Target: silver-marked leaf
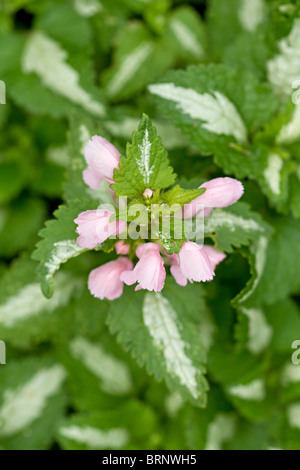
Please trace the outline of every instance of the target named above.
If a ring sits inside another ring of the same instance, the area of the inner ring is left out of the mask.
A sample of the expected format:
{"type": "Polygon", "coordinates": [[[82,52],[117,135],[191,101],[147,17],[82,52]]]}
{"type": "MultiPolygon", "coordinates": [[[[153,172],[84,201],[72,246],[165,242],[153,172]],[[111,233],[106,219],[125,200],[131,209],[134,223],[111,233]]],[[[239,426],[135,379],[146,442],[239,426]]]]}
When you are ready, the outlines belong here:
{"type": "Polygon", "coordinates": [[[274,233],[271,239],[262,236],[256,241],[250,249],[250,265],[252,277],[246,286],[234,301],[235,305],[248,308],[261,306],[263,303],[272,304],[282,299],[287,295],[298,292],[300,287],[299,263],[300,255],[299,243],[300,221],[286,218],[278,218],[274,224],[274,233]]]}
{"type": "Polygon", "coordinates": [[[289,35],[279,41],[278,45],[279,53],[267,63],[268,79],[274,91],[278,96],[280,98],[285,101],[292,95],[294,83],[299,80],[300,70],[299,54],[300,40],[300,18],[296,18],[293,24],[289,35]]]}
{"type": "Polygon", "coordinates": [[[239,202],[229,208],[219,209],[214,209],[205,219],[204,226],[205,234],[212,237],[216,242],[217,246],[220,251],[232,252],[234,247],[238,248],[244,245],[248,245],[259,238],[266,239],[266,244],[268,236],[272,233],[272,228],[263,220],[259,214],[250,210],[248,204],[239,202]]]}
{"type": "MultiPolygon", "coordinates": [[[[113,409],[107,409],[104,411],[99,411],[86,414],[76,414],[62,422],[59,426],[57,434],[58,441],[62,445],[63,449],[72,450],[103,450],[111,449],[115,450],[132,449],[133,444],[135,449],[142,449],[149,448],[149,443],[150,437],[155,428],[156,421],[155,416],[152,410],[143,404],[137,401],[129,401],[125,404],[113,409]],[[142,429],[138,423],[143,423],[142,429]]],[[[109,463],[109,456],[102,459],[103,464],[109,463]]]]}
{"type": "Polygon", "coordinates": [[[271,119],[278,107],[278,101],[267,86],[258,84],[257,80],[248,73],[221,65],[206,65],[190,66],[184,71],[169,72],[160,83],[150,85],[149,90],[158,103],[161,113],[190,138],[192,144],[198,148],[203,155],[214,155],[217,164],[223,168],[229,173],[233,173],[240,177],[248,176],[255,177],[258,171],[262,171],[261,152],[249,145],[249,137],[271,119]]]}
{"type": "Polygon", "coordinates": [[[63,410],[66,403],[66,397],[62,387],[67,374],[61,365],[50,360],[41,359],[28,359],[18,362],[12,362],[1,371],[0,396],[0,420],[1,424],[0,439],[6,448],[16,450],[41,450],[47,448],[53,440],[57,421],[62,418],[63,410]]]}
{"type": "MultiPolygon", "coordinates": [[[[207,385],[204,375],[203,363],[205,356],[198,328],[187,314],[187,309],[178,298],[168,294],[167,287],[163,293],[134,293],[127,288],[122,300],[112,303],[108,319],[108,323],[112,332],[117,333],[118,339],[125,348],[131,350],[132,354],[140,365],[146,365],[148,372],[155,375],[158,380],[165,379],[169,387],[173,390],[178,390],[199,406],[205,406],[207,385]]],[[[182,287],[177,289],[183,291],[182,287]]]]}
{"type": "Polygon", "coordinates": [[[167,153],[162,143],[161,138],[157,136],[156,130],[148,116],[144,115],[137,131],[133,131],[132,144],[127,145],[126,157],[121,157],[119,166],[120,170],[114,170],[114,178],[115,184],[111,185],[117,196],[122,196],[133,197],[142,195],[145,189],[149,188],[153,190],[165,188],[173,184],[175,181],[176,176],[169,164],[167,153]]]}
{"type": "Polygon", "coordinates": [[[40,285],[36,278],[36,263],[26,258],[15,261],[10,268],[1,279],[0,296],[0,338],[7,341],[19,348],[28,347],[28,344],[40,342],[50,338],[52,332],[59,324],[59,320],[62,319],[62,310],[74,299],[82,292],[83,286],[82,280],[64,272],[58,274],[55,281],[55,292],[53,296],[50,300],[46,299],[41,290],[40,285]]]}
{"type": "Polygon", "coordinates": [[[54,213],[57,219],[46,222],[46,227],[40,231],[40,236],[44,238],[38,243],[35,251],[31,257],[40,262],[39,271],[39,278],[44,295],[49,298],[53,295],[53,276],[62,264],[86,251],[86,250],[78,245],[76,241],[77,235],[75,231],[76,227],[74,220],[80,213],[90,208],[95,210],[98,205],[96,201],[92,203],[88,200],[77,200],[72,202],[67,206],[62,206],[54,213]]]}

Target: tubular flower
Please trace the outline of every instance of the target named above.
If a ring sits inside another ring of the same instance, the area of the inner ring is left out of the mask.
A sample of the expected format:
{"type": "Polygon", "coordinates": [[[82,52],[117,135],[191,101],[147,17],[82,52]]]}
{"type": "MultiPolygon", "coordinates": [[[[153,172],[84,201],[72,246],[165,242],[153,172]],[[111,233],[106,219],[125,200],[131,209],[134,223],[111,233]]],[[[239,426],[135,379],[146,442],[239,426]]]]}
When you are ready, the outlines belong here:
{"type": "Polygon", "coordinates": [[[98,298],[102,300],[105,298],[109,300],[113,300],[121,296],[123,292],[123,288],[124,284],[120,279],[121,274],[126,270],[129,270],[133,268],[133,264],[129,259],[124,257],[121,257],[116,260],[107,263],[95,269],[91,272],[89,276],[88,285],[89,289],[93,296],[98,298]]]}
{"type": "Polygon", "coordinates": [[[213,270],[215,270],[217,265],[223,261],[226,257],[226,254],[223,253],[218,250],[214,247],[210,245],[204,245],[202,249],[209,259],[213,270]]]}
{"type": "Polygon", "coordinates": [[[115,246],[116,253],[119,255],[127,255],[129,253],[130,249],[130,245],[127,244],[123,241],[125,240],[121,240],[117,242],[115,246]]]}
{"type": "Polygon", "coordinates": [[[192,217],[197,214],[200,216],[205,216],[209,214],[213,208],[223,208],[231,205],[238,201],[243,194],[244,190],[243,186],[239,180],[227,177],[223,178],[216,178],[202,184],[199,188],[205,188],[205,192],[190,203],[185,205],[184,208],[185,217],[192,217]]]}
{"type": "Polygon", "coordinates": [[[120,153],[112,144],[102,137],[94,136],[86,145],[84,153],[88,168],[83,171],[83,178],[86,184],[93,190],[98,188],[103,179],[107,180],[109,184],[113,184],[113,172],[115,168],[118,168],[120,157],[120,153]]]}
{"type": "Polygon", "coordinates": [[[91,210],[81,213],[74,221],[78,226],[76,232],[80,235],[77,239],[77,243],[81,246],[90,249],[95,248],[98,244],[102,243],[110,237],[118,235],[127,230],[127,226],[126,222],[120,221],[115,221],[110,224],[110,219],[113,214],[111,211],[97,209],[99,210],[91,210]]]}
{"type": "Polygon", "coordinates": [[[205,282],[213,279],[214,275],[214,271],[208,255],[202,247],[193,242],[185,242],[183,245],[178,255],[173,256],[171,260],[171,273],[179,285],[185,286],[188,281],[205,282]]]}
{"type": "Polygon", "coordinates": [[[163,259],[160,255],[160,250],[159,245],[152,243],[148,243],[138,246],[136,254],[139,260],[134,269],[130,271],[124,271],[121,276],[121,280],[123,280],[125,284],[132,285],[137,282],[139,283],[135,290],[145,289],[152,291],[160,292],[163,288],[166,275],[163,259]]]}

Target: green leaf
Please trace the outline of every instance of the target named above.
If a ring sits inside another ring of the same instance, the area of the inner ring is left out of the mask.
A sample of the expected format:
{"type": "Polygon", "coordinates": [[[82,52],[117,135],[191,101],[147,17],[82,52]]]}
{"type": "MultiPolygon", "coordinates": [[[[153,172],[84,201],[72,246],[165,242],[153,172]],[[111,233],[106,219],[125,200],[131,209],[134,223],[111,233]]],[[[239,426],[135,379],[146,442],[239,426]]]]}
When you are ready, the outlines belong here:
{"type": "Polygon", "coordinates": [[[273,334],[273,328],[269,323],[264,310],[261,308],[243,308],[239,308],[238,323],[235,327],[235,335],[240,347],[248,349],[249,352],[255,355],[260,354],[265,351],[270,344],[273,334]]]}
{"type": "Polygon", "coordinates": [[[272,352],[285,354],[289,360],[291,353],[291,346],[295,338],[295,331],[300,332],[300,321],[299,310],[294,302],[288,298],[271,305],[265,305],[261,307],[254,307],[250,308],[242,307],[239,308],[239,322],[236,326],[236,337],[241,347],[245,347],[253,354],[260,354],[271,348],[272,352]]]}
{"type": "MultiPolygon", "coordinates": [[[[66,333],[66,328],[62,325],[68,320],[63,313],[63,309],[69,304],[71,300],[82,292],[83,284],[82,280],[65,272],[59,274],[56,279],[55,284],[56,289],[53,297],[49,300],[44,297],[41,291],[40,286],[36,278],[36,263],[29,259],[22,258],[15,261],[6,272],[1,279],[0,296],[0,338],[8,342],[18,348],[24,348],[42,341],[49,340],[61,328],[64,332],[64,340],[66,333]]],[[[73,304],[72,312],[73,322],[75,321],[74,316],[75,308],[73,304]]]]}
{"type": "MultiPolygon", "coordinates": [[[[129,109],[121,107],[115,107],[115,112],[112,120],[103,122],[104,124],[110,134],[116,138],[121,139],[121,138],[127,141],[131,139],[132,133],[132,129],[137,128],[140,122],[134,109],[129,109]]],[[[177,148],[182,148],[186,146],[187,142],[186,137],[182,135],[180,131],[170,124],[162,120],[152,119],[153,124],[156,128],[158,133],[161,137],[165,147],[168,151],[177,148]]]]}
{"type": "Polygon", "coordinates": [[[251,32],[247,32],[240,34],[236,37],[234,42],[227,47],[224,53],[224,63],[229,66],[244,70],[256,76],[261,82],[266,80],[266,63],[272,53],[268,44],[265,32],[259,28],[255,33],[251,32]],[[244,53],[247,48],[247,54],[244,53]]]}
{"type": "Polygon", "coordinates": [[[225,390],[228,398],[243,417],[251,421],[262,421],[269,420],[273,411],[274,413],[274,400],[272,400],[272,392],[267,388],[265,380],[260,375],[249,382],[237,381],[237,382],[226,386],[225,390]]]}
{"type": "Polygon", "coordinates": [[[297,53],[299,46],[300,19],[298,15],[292,23],[290,29],[289,34],[280,40],[277,45],[279,52],[267,62],[268,79],[276,95],[284,102],[288,100],[293,92],[293,83],[299,79],[300,67],[299,63],[296,59],[295,53],[297,53]],[[282,69],[286,71],[286,73],[282,73],[282,69]]]}
{"type": "Polygon", "coordinates": [[[292,343],[295,341],[295,337],[300,334],[300,316],[299,305],[291,299],[287,298],[272,305],[265,307],[265,312],[266,318],[273,331],[270,347],[272,350],[286,355],[287,359],[290,359],[292,343]]]}
{"type": "Polygon", "coordinates": [[[169,16],[164,37],[165,41],[169,43],[174,50],[174,54],[180,59],[188,63],[198,62],[205,59],[207,56],[207,40],[205,26],[199,14],[194,9],[187,5],[184,5],[173,10],[169,16]]]}
{"type": "Polygon", "coordinates": [[[76,231],[76,226],[73,220],[82,212],[89,209],[96,209],[98,203],[87,200],[74,200],[67,206],[60,206],[54,214],[57,219],[46,222],[45,228],[40,231],[40,236],[44,239],[38,243],[35,251],[31,257],[40,262],[39,271],[39,278],[44,295],[49,298],[53,295],[53,277],[55,273],[60,267],[60,265],[86,251],[86,249],[79,246],[76,241],[77,236],[76,231]]]}
{"type": "Polygon", "coordinates": [[[223,65],[210,65],[191,66],[185,71],[169,72],[162,82],[149,86],[149,91],[156,97],[161,113],[190,138],[191,143],[204,155],[214,155],[216,163],[228,173],[232,173],[240,178],[245,176],[255,178],[264,170],[266,163],[262,150],[249,144],[249,138],[271,119],[278,107],[278,101],[266,85],[259,85],[255,78],[247,73],[235,70],[223,65]]]}
{"type": "Polygon", "coordinates": [[[14,162],[8,163],[2,163],[1,161],[0,168],[0,203],[2,204],[12,199],[19,194],[23,187],[26,181],[25,173],[21,166],[14,162]]]}
{"type": "MultiPolygon", "coordinates": [[[[76,414],[71,417],[60,424],[58,429],[57,436],[59,442],[65,450],[90,450],[111,449],[115,450],[126,449],[145,449],[150,448],[149,436],[154,430],[156,418],[153,412],[145,405],[136,401],[129,401],[128,403],[115,409],[84,414],[76,414]],[[139,423],[143,423],[142,429],[139,423]]],[[[101,461],[105,463],[104,456],[101,461]]]]}
{"type": "Polygon", "coordinates": [[[79,16],[71,6],[66,4],[61,5],[48,3],[43,9],[43,13],[37,16],[35,23],[35,28],[23,37],[11,32],[0,39],[1,45],[0,75],[6,83],[9,95],[13,97],[16,103],[37,114],[46,113],[52,116],[68,116],[74,107],[80,108],[83,112],[98,117],[104,116],[106,112],[102,97],[94,83],[94,74],[91,59],[92,51],[91,30],[87,20],[79,16]],[[62,20],[67,17],[68,23],[62,20]]]}
{"type": "MultiPolygon", "coordinates": [[[[117,333],[118,339],[125,348],[129,350],[140,365],[146,365],[147,371],[155,376],[157,380],[165,379],[171,390],[179,391],[189,398],[198,406],[205,406],[207,385],[204,374],[203,364],[205,355],[200,336],[195,326],[195,321],[188,317],[189,308],[185,305],[190,302],[189,289],[184,289],[177,286],[177,290],[181,295],[181,299],[173,294],[173,287],[174,281],[169,280],[162,294],[158,293],[136,293],[127,288],[121,299],[112,303],[108,318],[108,324],[112,333],[117,333]]],[[[194,307],[200,316],[203,305],[195,303],[194,307]]],[[[194,289],[198,294],[198,303],[201,292],[197,285],[194,289]]]]}
{"type": "MultiPolygon", "coordinates": [[[[90,340],[83,336],[76,335],[68,344],[62,343],[58,351],[58,357],[70,375],[69,384],[73,399],[77,408],[83,411],[112,408],[124,401],[132,391],[133,385],[131,372],[127,364],[124,360],[124,352],[119,350],[119,346],[114,344],[114,348],[112,350],[112,340],[108,342],[107,333],[106,329],[99,342],[99,334],[96,342],[90,340]],[[116,352],[120,357],[116,356],[116,352]]],[[[97,302],[99,308],[99,300],[97,302]]]]}
{"type": "Polygon", "coordinates": [[[132,144],[127,145],[126,157],[122,156],[119,165],[120,170],[114,170],[114,178],[115,184],[111,185],[117,196],[122,196],[133,197],[142,195],[146,188],[154,190],[168,187],[174,183],[176,176],[169,164],[167,153],[162,143],[161,138],[157,136],[156,130],[148,116],[144,115],[137,131],[133,131],[132,144]]]}
{"type": "Polygon", "coordinates": [[[205,218],[204,225],[205,234],[212,237],[215,241],[218,249],[221,251],[232,252],[234,247],[239,248],[244,245],[248,245],[259,238],[267,240],[268,236],[272,233],[272,228],[261,218],[260,214],[251,211],[248,204],[239,202],[230,207],[222,209],[214,209],[214,211],[205,218]]]}
{"type": "Polygon", "coordinates": [[[300,259],[300,221],[289,218],[278,218],[273,224],[275,229],[273,237],[269,240],[263,236],[258,239],[251,248],[250,265],[252,277],[246,286],[234,301],[235,305],[247,307],[253,307],[260,306],[264,303],[271,304],[283,299],[290,294],[299,292],[300,286],[300,271],[299,273],[300,259]]]}
{"type": "Polygon", "coordinates": [[[205,188],[195,189],[191,190],[187,190],[182,188],[178,185],[176,185],[176,186],[167,192],[163,195],[163,200],[170,206],[177,204],[181,205],[179,206],[183,206],[186,204],[191,202],[199,196],[205,192],[205,188]]]}
{"type": "Polygon", "coordinates": [[[103,75],[104,84],[107,96],[113,101],[130,98],[136,96],[147,84],[156,79],[164,73],[173,62],[174,55],[172,49],[169,50],[169,54],[165,54],[165,49],[169,45],[154,39],[142,22],[136,21],[127,24],[120,30],[114,44],[115,48],[112,66],[105,71],[103,75]]]}
{"type": "Polygon", "coordinates": [[[17,199],[7,208],[0,209],[0,256],[7,258],[15,255],[20,251],[26,248],[33,248],[34,244],[37,239],[37,232],[42,226],[45,219],[46,209],[44,202],[40,199],[23,196],[17,199]]]}
{"type": "Polygon", "coordinates": [[[173,235],[167,234],[166,236],[163,232],[159,232],[159,238],[162,244],[168,255],[172,255],[173,253],[178,254],[182,246],[183,241],[175,239],[173,235]]]}
{"type": "Polygon", "coordinates": [[[253,0],[251,3],[246,0],[228,0],[224,2],[221,0],[212,0],[209,2],[208,15],[208,32],[210,43],[211,52],[214,57],[220,59],[229,46],[234,43],[237,37],[244,31],[254,34],[262,23],[267,20],[267,5],[265,0],[253,0]]]}
{"type": "Polygon", "coordinates": [[[64,179],[64,169],[60,166],[54,163],[46,162],[42,162],[40,166],[36,171],[35,178],[32,184],[32,189],[40,194],[44,195],[50,198],[60,197],[62,192],[62,187],[64,179]]]}
{"type": "Polygon", "coordinates": [[[62,388],[66,373],[62,366],[48,358],[30,358],[25,360],[11,361],[9,365],[1,370],[0,397],[0,418],[1,422],[0,439],[6,449],[17,450],[40,450],[47,449],[53,441],[58,420],[62,419],[64,408],[66,404],[66,395],[62,388]]]}
{"type": "Polygon", "coordinates": [[[225,443],[232,439],[236,428],[236,417],[232,411],[231,407],[225,399],[221,390],[213,387],[210,393],[208,404],[205,410],[190,408],[188,411],[185,426],[186,427],[185,431],[189,449],[202,450],[222,450],[225,443]]]}

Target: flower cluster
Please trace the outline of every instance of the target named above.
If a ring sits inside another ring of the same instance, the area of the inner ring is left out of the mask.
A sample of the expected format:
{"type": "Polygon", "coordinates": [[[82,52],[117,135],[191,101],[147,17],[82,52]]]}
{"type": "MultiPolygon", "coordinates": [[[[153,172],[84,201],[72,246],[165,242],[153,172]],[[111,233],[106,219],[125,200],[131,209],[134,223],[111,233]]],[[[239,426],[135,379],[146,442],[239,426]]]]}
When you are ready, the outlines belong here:
{"type": "MultiPolygon", "coordinates": [[[[93,270],[90,274],[88,283],[90,291],[96,298],[114,300],[122,295],[124,283],[128,285],[136,285],[136,290],[145,289],[158,292],[163,289],[166,276],[166,266],[170,267],[170,271],[177,283],[181,286],[185,286],[189,282],[204,282],[213,280],[216,266],[227,256],[210,245],[201,246],[193,241],[182,240],[181,247],[178,253],[168,254],[160,241],[130,240],[127,236],[127,222],[120,220],[112,220],[113,212],[101,208],[96,210],[91,210],[81,213],[76,220],[78,237],[77,242],[82,247],[93,249],[112,237],[116,239],[115,250],[119,257],[93,270]],[[134,266],[133,261],[138,260],[134,266]]],[[[92,189],[97,189],[102,181],[106,180],[110,186],[114,181],[114,170],[119,168],[120,153],[112,144],[102,137],[95,136],[88,143],[85,149],[85,156],[88,167],[83,173],[83,178],[86,184],[92,189]]],[[[228,206],[236,202],[243,195],[243,187],[240,182],[229,177],[212,179],[199,187],[206,191],[184,207],[183,213],[193,217],[204,217],[214,209],[228,206]],[[198,213],[199,204],[204,209],[198,213]]],[[[141,196],[148,198],[154,194],[149,187],[141,196]]]]}

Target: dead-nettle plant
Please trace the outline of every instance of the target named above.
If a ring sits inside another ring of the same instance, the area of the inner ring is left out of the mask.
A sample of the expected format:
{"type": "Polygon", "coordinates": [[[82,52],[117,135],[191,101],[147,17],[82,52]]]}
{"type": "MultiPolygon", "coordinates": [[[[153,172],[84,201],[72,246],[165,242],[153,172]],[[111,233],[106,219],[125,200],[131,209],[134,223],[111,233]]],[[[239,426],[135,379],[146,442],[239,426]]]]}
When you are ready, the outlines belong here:
{"type": "Polygon", "coordinates": [[[99,136],[94,136],[85,147],[85,157],[88,167],[83,173],[84,182],[93,190],[97,190],[104,179],[108,182],[109,192],[113,199],[113,204],[101,205],[97,209],[81,212],[75,220],[78,235],[77,243],[80,247],[88,249],[114,248],[117,256],[115,260],[109,262],[90,272],[88,285],[91,292],[96,298],[113,300],[121,296],[124,284],[131,285],[136,284],[136,290],[144,289],[159,292],[163,289],[166,276],[166,267],[170,267],[170,272],[180,286],[186,286],[188,282],[204,282],[213,280],[216,266],[227,256],[211,245],[203,245],[204,229],[204,218],[214,209],[228,206],[236,202],[243,195],[243,185],[233,178],[216,178],[203,184],[198,188],[186,190],[176,183],[176,176],[169,162],[167,153],[148,116],[144,115],[137,132],[133,132],[132,143],[127,145],[126,156],[121,156],[119,152],[110,142],[99,136]]]}

